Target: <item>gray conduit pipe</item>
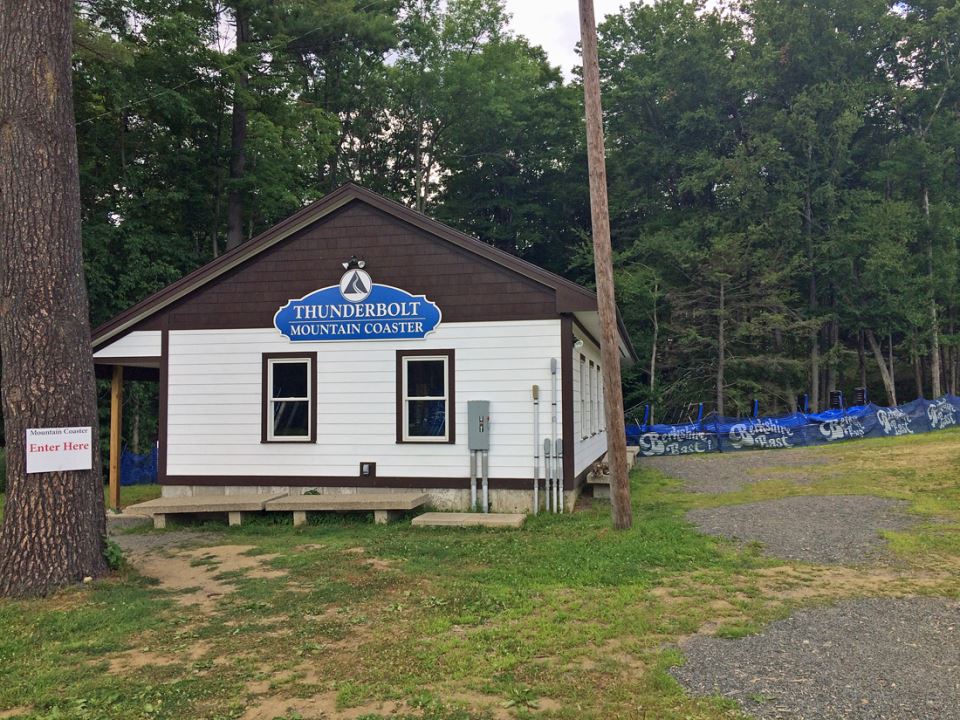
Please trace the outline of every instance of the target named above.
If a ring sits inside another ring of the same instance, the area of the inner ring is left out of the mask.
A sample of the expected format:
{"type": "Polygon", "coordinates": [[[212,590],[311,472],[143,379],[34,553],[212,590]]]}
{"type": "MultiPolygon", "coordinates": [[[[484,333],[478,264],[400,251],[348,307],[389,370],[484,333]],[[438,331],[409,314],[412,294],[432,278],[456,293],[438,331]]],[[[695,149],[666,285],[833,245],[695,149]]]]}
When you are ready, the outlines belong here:
{"type": "Polygon", "coordinates": [[[532,385],[533,409],[534,462],[533,483],[533,514],[536,515],[539,511],[539,468],[540,452],[539,429],[539,385],[532,385]]]}
{"type": "Polygon", "coordinates": [[[552,443],[550,438],[545,438],[543,442],[544,448],[545,493],[545,508],[546,512],[552,512],[553,486],[553,476],[551,464],[551,458],[552,454],[551,447],[552,443]]]}
{"type": "Polygon", "coordinates": [[[557,437],[555,445],[555,464],[557,479],[557,500],[556,504],[559,513],[564,513],[564,499],[563,495],[564,491],[563,482],[562,441],[557,437]]]}
{"type": "Polygon", "coordinates": [[[488,467],[488,451],[480,451],[481,455],[482,482],[483,508],[483,513],[489,513],[488,467]]]}
{"type": "Polygon", "coordinates": [[[471,502],[471,510],[475,512],[477,509],[477,455],[476,451],[470,451],[470,480],[471,502]]]}
{"type": "MultiPolygon", "coordinates": [[[[551,358],[551,445],[558,440],[558,362],[556,358],[551,358]]],[[[552,472],[555,489],[558,484],[562,473],[555,455],[552,464],[552,472]]],[[[553,508],[554,513],[558,511],[558,504],[554,499],[553,508]]]]}

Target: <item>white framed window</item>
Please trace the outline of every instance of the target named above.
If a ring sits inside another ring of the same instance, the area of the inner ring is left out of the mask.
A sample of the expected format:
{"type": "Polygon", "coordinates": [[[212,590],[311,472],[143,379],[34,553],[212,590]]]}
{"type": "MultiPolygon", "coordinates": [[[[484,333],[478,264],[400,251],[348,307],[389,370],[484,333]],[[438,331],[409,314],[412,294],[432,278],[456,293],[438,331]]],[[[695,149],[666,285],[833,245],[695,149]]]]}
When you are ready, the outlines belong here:
{"type": "Polygon", "coordinates": [[[595,390],[593,386],[593,359],[590,362],[590,371],[587,375],[587,415],[589,419],[587,425],[590,436],[596,433],[596,417],[594,416],[593,397],[595,390]]]}
{"type": "Polygon", "coordinates": [[[595,397],[596,433],[602,431],[604,423],[604,420],[602,412],[602,397],[601,374],[600,365],[595,365],[595,389],[596,387],[595,397]]]}
{"type": "Polygon", "coordinates": [[[397,417],[398,425],[397,442],[408,443],[455,443],[454,420],[452,409],[454,405],[454,359],[452,350],[431,352],[421,351],[398,351],[398,407],[397,417]]]}
{"type": "Polygon", "coordinates": [[[316,442],[316,388],[315,383],[316,353],[277,353],[263,355],[262,442],[316,442]]]}
{"type": "Polygon", "coordinates": [[[600,431],[603,432],[606,428],[605,403],[604,388],[602,370],[598,365],[598,394],[599,416],[600,431]]]}
{"type": "Polygon", "coordinates": [[[579,376],[579,416],[578,420],[581,438],[583,439],[589,436],[589,428],[587,424],[588,381],[586,357],[580,353],[579,376]]]}

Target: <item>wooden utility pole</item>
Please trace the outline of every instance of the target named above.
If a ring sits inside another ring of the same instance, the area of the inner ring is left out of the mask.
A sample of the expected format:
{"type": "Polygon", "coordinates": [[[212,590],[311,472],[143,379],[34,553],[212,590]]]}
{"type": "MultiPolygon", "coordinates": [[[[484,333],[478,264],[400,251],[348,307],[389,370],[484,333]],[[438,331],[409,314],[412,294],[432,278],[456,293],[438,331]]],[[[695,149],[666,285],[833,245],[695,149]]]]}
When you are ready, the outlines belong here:
{"type": "Polygon", "coordinates": [[[616,529],[629,529],[632,524],[632,511],[627,461],[623,402],[620,369],[620,348],[615,299],[608,205],[596,30],[593,0],[579,0],[589,175],[596,284],[599,317],[601,328],[601,364],[603,379],[608,445],[608,457],[611,474],[612,522],[616,529]]]}
{"type": "Polygon", "coordinates": [[[120,509],[120,470],[121,438],[123,403],[123,366],[117,365],[113,367],[111,387],[109,461],[109,507],[115,511],[120,509]]]}
{"type": "Polygon", "coordinates": [[[2,406],[6,437],[7,497],[0,537],[0,596],[42,595],[69,583],[105,574],[108,568],[104,556],[105,519],[100,468],[95,383],[81,245],[79,177],[72,90],[73,3],[63,0],[21,0],[4,4],[0,17],[0,361],[2,365],[2,406]],[[29,428],[92,427],[92,469],[26,473],[26,432],[29,428]]]}

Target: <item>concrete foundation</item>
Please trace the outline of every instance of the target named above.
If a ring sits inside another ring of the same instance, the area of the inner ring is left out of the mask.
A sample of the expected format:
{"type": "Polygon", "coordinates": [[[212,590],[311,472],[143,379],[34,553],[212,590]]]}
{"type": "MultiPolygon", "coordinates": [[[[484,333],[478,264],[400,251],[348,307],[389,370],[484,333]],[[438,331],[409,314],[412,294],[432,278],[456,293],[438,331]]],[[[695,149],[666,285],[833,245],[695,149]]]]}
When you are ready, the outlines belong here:
{"type": "MultiPolygon", "coordinates": [[[[390,493],[392,488],[324,487],[250,486],[163,485],[162,498],[175,498],[263,494],[280,494],[299,495],[312,490],[320,494],[390,493]]],[[[468,486],[461,489],[402,488],[394,490],[405,494],[422,493],[429,496],[429,505],[438,511],[470,511],[470,490],[468,486]]],[[[531,488],[524,490],[491,489],[490,494],[491,513],[532,513],[532,480],[531,488]]],[[[564,492],[564,511],[571,513],[581,488],[564,492]]],[[[543,493],[542,486],[540,494],[542,513],[543,493]]]]}

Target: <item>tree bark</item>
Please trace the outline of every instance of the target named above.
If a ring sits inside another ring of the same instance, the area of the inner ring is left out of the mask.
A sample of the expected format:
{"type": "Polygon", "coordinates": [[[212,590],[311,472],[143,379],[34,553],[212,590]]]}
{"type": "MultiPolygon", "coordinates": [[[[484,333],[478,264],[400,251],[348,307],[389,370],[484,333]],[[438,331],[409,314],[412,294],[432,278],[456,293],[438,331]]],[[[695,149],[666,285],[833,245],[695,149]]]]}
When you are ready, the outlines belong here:
{"type": "Polygon", "coordinates": [[[864,338],[864,331],[860,330],[858,333],[858,343],[857,347],[858,353],[858,370],[859,386],[866,389],[867,385],[866,356],[864,338]]]}
{"type": "Polygon", "coordinates": [[[88,576],[97,577],[108,572],[104,556],[105,514],[99,457],[98,426],[86,287],[83,274],[78,163],[72,92],[72,3],[52,0],[27,0],[6,5],[0,15],[0,314],[0,356],[2,360],[2,403],[6,442],[7,491],[5,513],[0,531],[0,594],[8,596],[42,595],[88,576]],[[92,427],[92,470],[25,473],[25,437],[27,428],[92,427]]]}
{"type": "Polygon", "coordinates": [[[716,396],[717,414],[721,416],[725,416],[724,399],[725,371],[725,286],[721,279],[719,291],[718,334],[717,333],[718,347],[717,355],[716,396]]]}
{"type": "Polygon", "coordinates": [[[916,394],[917,398],[922,398],[924,393],[923,372],[920,355],[918,350],[914,348],[912,351],[912,360],[914,372],[914,377],[916,389],[916,394]]]}
{"type": "Polygon", "coordinates": [[[615,298],[608,206],[596,31],[593,0],[579,0],[590,194],[598,310],[601,329],[601,359],[608,445],[611,474],[611,506],[613,526],[617,529],[629,529],[632,524],[632,510],[627,461],[623,403],[620,368],[620,346],[615,298]]]}
{"type": "Polygon", "coordinates": [[[652,321],[653,331],[651,347],[651,353],[649,373],[649,386],[650,396],[652,399],[655,389],[656,367],[656,363],[658,344],[659,325],[658,318],[657,305],[658,283],[654,284],[652,321]]]}
{"type": "Polygon", "coordinates": [[[863,332],[873,353],[881,374],[881,378],[884,386],[888,406],[892,407],[897,405],[895,386],[892,376],[885,363],[882,350],[872,330],[868,329],[863,332]]]}
{"type": "Polygon", "coordinates": [[[933,251],[933,240],[930,227],[930,212],[929,189],[924,185],[923,192],[923,207],[927,231],[927,244],[926,248],[929,294],[930,340],[931,338],[930,357],[931,398],[935,399],[942,396],[940,346],[939,329],[933,251]]]}
{"type": "MultiPolygon", "coordinates": [[[[892,335],[892,333],[888,333],[888,348],[889,370],[889,374],[894,387],[896,382],[896,377],[894,359],[894,345],[892,335]]],[[[895,398],[895,391],[894,396],[895,398]]]]}
{"type": "MultiPolygon", "coordinates": [[[[808,142],[807,149],[807,160],[808,182],[804,197],[804,226],[807,248],[807,258],[810,265],[810,273],[808,291],[808,305],[811,318],[815,317],[817,312],[817,283],[813,242],[813,236],[812,191],[809,184],[809,175],[812,171],[812,145],[808,142]]],[[[820,327],[811,330],[810,351],[810,388],[809,407],[813,413],[820,412],[820,372],[819,339],[820,327]]]]}
{"type": "MultiPolygon", "coordinates": [[[[948,392],[952,395],[957,395],[958,367],[958,354],[960,354],[960,348],[956,344],[954,339],[954,344],[949,348],[948,381],[948,392]]],[[[949,333],[954,338],[956,334],[956,308],[952,307],[950,311],[950,318],[949,333]]]]}
{"type": "Polygon", "coordinates": [[[140,396],[143,389],[134,383],[130,383],[130,390],[129,395],[131,403],[131,422],[130,445],[132,452],[136,454],[140,454],[140,425],[141,421],[140,414],[141,409],[140,396]]]}
{"type": "Polygon", "coordinates": [[[835,318],[828,323],[827,328],[829,347],[829,353],[827,366],[825,399],[829,399],[832,393],[836,391],[838,381],[839,321],[835,318]]]}
{"type": "MultiPolygon", "coordinates": [[[[238,71],[234,89],[232,117],[231,150],[229,177],[231,186],[228,198],[227,220],[228,224],[226,246],[228,251],[239,246],[244,240],[243,218],[244,202],[244,193],[238,184],[244,179],[246,159],[247,118],[246,95],[249,82],[246,69],[242,68],[238,71]]],[[[239,57],[243,58],[250,39],[249,19],[242,1],[234,4],[237,45],[236,50],[239,57]]]]}

